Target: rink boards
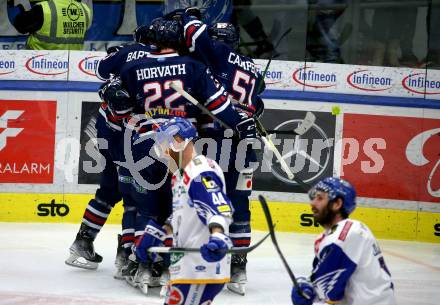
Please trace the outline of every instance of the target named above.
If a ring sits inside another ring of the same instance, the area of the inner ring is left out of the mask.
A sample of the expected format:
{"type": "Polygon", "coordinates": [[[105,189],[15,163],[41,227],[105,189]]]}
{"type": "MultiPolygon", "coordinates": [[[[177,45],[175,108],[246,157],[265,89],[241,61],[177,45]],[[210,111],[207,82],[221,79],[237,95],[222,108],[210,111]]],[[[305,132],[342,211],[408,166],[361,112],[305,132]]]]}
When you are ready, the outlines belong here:
{"type": "MultiPolygon", "coordinates": [[[[80,223],[85,208],[91,197],[89,194],[31,194],[1,193],[0,198],[0,203],[3,207],[0,211],[0,220],[8,222],[34,222],[57,223],[80,223]]],[[[440,214],[436,213],[405,210],[359,207],[351,217],[367,224],[378,238],[402,240],[414,240],[438,243],[440,232],[440,214]]],[[[320,233],[322,229],[314,222],[309,205],[304,203],[280,202],[270,202],[270,208],[277,231],[288,232],[320,233]]],[[[258,201],[252,201],[252,229],[257,230],[267,230],[266,220],[258,201]]],[[[123,211],[122,202],[113,209],[107,223],[120,224],[123,211]]]]}
{"type": "MultiPolygon", "coordinates": [[[[265,94],[266,109],[263,122],[267,129],[290,130],[296,128],[308,110],[316,114],[316,121],[310,130],[299,136],[279,136],[273,140],[299,178],[309,186],[324,176],[339,175],[351,181],[358,190],[358,208],[352,217],[366,222],[379,238],[440,242],[440,161],[439,157],[440,137],[440,77],[437,71],[387,68],[274,61],[266,75],[267,87],[265,94]]],[[[99,171],[93,149],[93,119],[99,105],[96,89],[99,83],[93,72],[96,62],[104,54],[87,52],[46,52],[42,53],[9,51],[0,54],[0,221],[35,222],[64,222],[79,223],[84,209],[97,187],[99,171]]],[[[258,166],[254,176],[253,199],[259,194],[267,195],[278,231],[319,232],[319,227],[313,223],[305,190],[295,182],[287,180],[272,159],[265,158],[262,147],[257,148],[258,166]]],[[[264,230],[266,225],[258,203],[252,202],[253,229],[264,230]]],[[[122,211],[119,204],[108,221],[119,224],[122,211]]]]}

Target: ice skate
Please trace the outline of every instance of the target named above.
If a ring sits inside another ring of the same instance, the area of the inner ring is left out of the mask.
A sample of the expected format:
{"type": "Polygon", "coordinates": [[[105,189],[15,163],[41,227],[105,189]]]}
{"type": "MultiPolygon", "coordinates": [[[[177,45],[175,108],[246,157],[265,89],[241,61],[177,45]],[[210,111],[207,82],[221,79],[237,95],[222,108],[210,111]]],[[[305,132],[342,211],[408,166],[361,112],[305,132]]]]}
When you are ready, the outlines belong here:
{"type": "Polygon", "coordinates": [[[160,278],[160,283],[161,287],[160,294],[161,297],[165,297],[167,295],[168,289],[168,283],[170,279],[170,274],[168,269],[166,267],[165,271],[164,269],[160,278]]]}
{"type": "Polygon", "coordinates": [[[165,269],[163,261],[161,260],[162,261],[157,261],[152,264],[151,269],[151,276],[150,287],[158,287],[162,286],[161,283],[161,277],[165,269]]]}
{"type": "Polygon", "coordinates": [[[229,290],[240,295],[245,296],[245,284],[247,283],[246,266],[247,260],[246,255],[242,255],[235,254],[232,255],[231,270],[231,281],[226,285],[229,290]]]}
{"type": "Polygon", "coordinates": [[[127,283],[134,287],[137,287],[138,285],[136,281],[136,274],[138,269],[139,263],[135,261],[135,257],[132,253],[127,260],[127,263],[122,267],[121,272],[122,277],[126,280],[127,283]]]}
{"type": "Polygon", "coordinates": [[[135,280],[137,284],[137,286],[144,294],[148,294],[148,288],[151,284],[152,276],[151,270],[149,266],[141,263],[138,268],[136,273],[135,280]]]}
{"type": "Polygon", "coordinates": [[[86,230],[80,230],[77,235],[75,240],[70,248],[70,256],[66,259],[65,263],[68,265],[80,268],[87,269],[97,269],[103,258],[99,254],[95,253],[93,243],[93,238],[88,234],[86,230]]]}
{"type": "Polygon", "coordinates": [[[113,277],[116,279],[124,279],[124,277],[122,274],[122,270],[124,266],[128,263],[128,255],[126,254],[124,250],[121,246],[121,236],[122,235],[118,234],[118,245],[117,252],[115,260],[115,263],[116,271],[113,277]]]}

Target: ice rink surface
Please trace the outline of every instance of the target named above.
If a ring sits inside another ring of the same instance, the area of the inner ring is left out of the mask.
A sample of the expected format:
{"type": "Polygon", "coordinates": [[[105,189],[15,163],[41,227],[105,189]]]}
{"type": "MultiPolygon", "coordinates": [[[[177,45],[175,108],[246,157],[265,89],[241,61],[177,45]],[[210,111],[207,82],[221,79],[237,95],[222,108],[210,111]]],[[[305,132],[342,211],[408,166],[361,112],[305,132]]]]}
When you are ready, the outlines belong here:
{"type": "MultiPolygon", "coordinates": [[[[158,287],[150,290],[151,295],[146,296],[123,281],[113,279],[114,267],[113,263],[116,250],[116,236],[121,226],[106,225],[95,242],[95,248],[105,259],[96,271],[84,270],[70,267],[64,264],[70,246],[80,225],[54,224],[38,224],[0,223],[0,305],[134,305],[163,304],[158,287]]],[[[387,264],[392,274],[398,305],[440,305],[440,244],[379,240],[387,264]]],[[[291,304],[290,298],[291,282],[269,238],[265,243],[249,255],[247,296],[239,296],[225,290],[214,300],[214,305],[287,305],[291,304]]],[[[295,275],[309,275],[313,256],[313,245],[315,235],[286,233],[277,233],[279,243],[295,275]]],[[[253,232],[253,240],[258,240],[263,236],[264,232],[253,232]]]]}

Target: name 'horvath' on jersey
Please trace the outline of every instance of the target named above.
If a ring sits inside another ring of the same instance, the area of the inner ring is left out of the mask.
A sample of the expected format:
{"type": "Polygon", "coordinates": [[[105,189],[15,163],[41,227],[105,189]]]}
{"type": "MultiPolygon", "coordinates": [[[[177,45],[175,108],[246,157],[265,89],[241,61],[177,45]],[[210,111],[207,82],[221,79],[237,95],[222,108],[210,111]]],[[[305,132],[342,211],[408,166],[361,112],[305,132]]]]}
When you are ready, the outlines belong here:
{"type": "Polygon", "coordinates": [[[188,56],[181,56],[176,53],[159,54],[149,53],[146,57],[128,62],[121,69],[121,79],[130,96],[135,99],[137,112],[144,113],[149,117],[156,119],[167,119],[174,116],[183,116],[194,122],[195,118],[200,116],[200,110],[189,102],[171,87],[172,82],[182,88],[203,104],[209,110],[221,120],[233,128],[240,121],[240,117],[233,108],[223,87],[219,86],[215,82],[206,66],[200,62],[188,56]]]}

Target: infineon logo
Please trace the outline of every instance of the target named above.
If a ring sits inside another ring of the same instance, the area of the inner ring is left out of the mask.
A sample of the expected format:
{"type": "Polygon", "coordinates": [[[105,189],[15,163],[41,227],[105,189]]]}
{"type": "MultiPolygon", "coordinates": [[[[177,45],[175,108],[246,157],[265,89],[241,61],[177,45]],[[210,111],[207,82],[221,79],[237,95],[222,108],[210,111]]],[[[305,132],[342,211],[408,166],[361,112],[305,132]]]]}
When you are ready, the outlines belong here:
{"type": "Polygon", "coordinates": [[[402,86],[409,91],[414,93],[421,94],[428,94],[432,95],[436,94],[440,94],[440,80],[427,80],[424,72],[417,73],[411,74],[402,79],[402,86]]]}
{"type": "Polygon", "coordinates": [[[42,75],[57,75],[67,73],[68,69],[68,60],[64,61],[53,58],[48,59],[47,57],[43,57],[49,55],[47,54],[40,55],[34,56],[27,60],[25,66],[31,73],[42,75]]]}
{"type": "Polygon", "coordinates": [[[15,66],[15,61],[9,60],[0,60],[0,75],[3,75],[13,73],[15,70],[16,64],[15,66]]]}
{"type": "Polygon", "coordinates": [[[101,56],[89,56],[84,58],[78,63],[78,67],[80,71],[88,75],[95,76],[96,76],[95,71],[98,63],[101,58],[101,56]]]}
{"type": "Polygon", "coordinates": [[[293,80],[297,83],[309,87],[318,88],[326,88],[336,86],[337,79],[336,74],[332,73],[325,73],[321,72],[314,67],[310,67],[304,66],[294,71],[292,76],[293,80]]]}
{"type": "Polygon", "coordinates": [[[268,69],[264,75],[263,74],[264,71],[263,71],[261,66],[259,65],[257,66],[256,66],[258,73],[260,73],[263,77],[266,84],[274,84],[278,83],[282,81],[283,72],[281,71],[274,70],[268,69]]]}
{"type": "Polygon", "coordinates": [[[381,77],[372,75],[372,72],[366,69],[365,70],[361,70],[350,73],[347,77],[347,83],[351,86],[357,89],[365,91],[384,91],[392,88],[392,79],[389,77],[381,77]]]}

